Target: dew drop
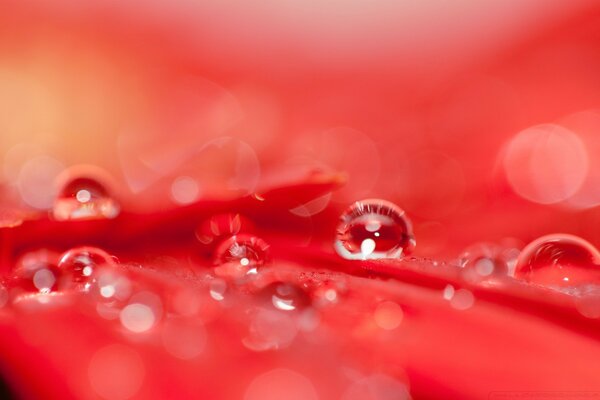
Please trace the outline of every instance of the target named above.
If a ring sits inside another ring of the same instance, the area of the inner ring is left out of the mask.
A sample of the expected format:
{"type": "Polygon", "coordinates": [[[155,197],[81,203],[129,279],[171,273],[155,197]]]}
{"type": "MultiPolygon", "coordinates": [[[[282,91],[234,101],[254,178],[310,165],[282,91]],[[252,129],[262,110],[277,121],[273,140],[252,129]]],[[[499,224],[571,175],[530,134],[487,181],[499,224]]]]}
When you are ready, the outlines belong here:
{"type": "Polygon", "coordinates": [[[354,203],[341,216],[341,221],[338,226],[335,247],[338,254],[346,259],[359,259],[397,258],[411,253],[416,243],[412,231],[412,226],[402,209],[390,202],[377,199],[369,199],[354,203]]]}
{"type": "Polygon", "coordinates": [[[61,221],[68,220],[111,219],[116,217],[120,211],[119,205],[109,192],[105,186],[96,179],[85,177],[77,177],[69,181],[63,186],[54,203],[53,214],[54,219],[61,221]]]}
{"type": "Polygon", "coordinates": [[[92,247],[78,247],[65,252],[60,258],[58,266],[62,273],[67,277],[65,285],[74,285],[83,290],[88,290],[93,282],[96,269],[105,266],[110,266],[115,264],[114,258],[104,251],[98,248],[92,247]]]}
{"type": "Polygon", "coordinates": [[[214,257],[215,272],[218,276],[237,279],[241,278],[250,274],[256,274],[259,268],[269,262],[269,245],[263,240],[255,236],[246,234],[241,234],[232,236],[228,239],[224,240],[215,250],[214,257]]]}
{"type": "Polygon", "coordinates": [[[511,261],[504,250],[501,246],[489,243],[479,243],[469,247],[463,252],[459,258],[460,265],[465,271],[469,278],[475,279],[484,279],[496,276],[509,275],[510,265],[511,261]]]}
{"type": "Polygon", "coordinates": [[[296,285],[290,283],[276,282],[269,285],[262,290],[263,296],[277,309],[283,311],[293,311],[298,309],[302,309],[309,305],[311,301],[307,293],[303,289],[296,285]]]}
{"type": "Polygon", "coordinates": [[[515,270],[515,277],[531,283],[547,286],[562,287],[570,287],[588,283],[600,283],[600,254],[594,246],[583,239],[573,235],[565,234],[554,234],[540,237],[526,246],[517,259],[515,270]]]}

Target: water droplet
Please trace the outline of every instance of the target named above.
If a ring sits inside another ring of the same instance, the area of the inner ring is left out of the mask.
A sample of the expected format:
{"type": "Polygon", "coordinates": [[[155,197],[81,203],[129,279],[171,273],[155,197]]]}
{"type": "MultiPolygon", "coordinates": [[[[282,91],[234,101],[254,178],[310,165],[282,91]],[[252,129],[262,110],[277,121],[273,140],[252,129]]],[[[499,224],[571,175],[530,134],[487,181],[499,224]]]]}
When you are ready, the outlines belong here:
{"type": "Polygon", "coordinates": [[[304,308],[310,304],[310,299],[307,293],[303,289],[296,285],[289,283],[279,282],[275,282],[264,288],[261,293],[276,309],[284,311],[291,311],[304,308]]]}
{"type": "Polygon", "coordinates": [[[256,274],[259,268],[269,262],[269,245],[264,241],[256,236],[244,234],[235,235],[224,241],[215,249],[214,255],[215,273],[220,276],[236,279],[242,278],[248,275],[256,274]]]}
{"type": "Polygon", "coordinates": [[[68,277],[68,284],[74,284],[80,289],[85,290],[89,289],[94,279],[94,274],[96,269],[103,266],[110,266],[115,264],[115,259],[101,249],[93,247],[78,247],[65,252],[60,258],[58,266],[63,274],[68,277]]]}
{"type": "Polygon", "coordinates": [[[412,252],[416,243],[412,233],[412,226],[402,209],[387,201],[375,199],[370,199],[356,202],[343,213],[337,229],[337,235],[335,243],[335,248],[339,255],[347,259],[361,259],[397,258],[412,252]]]}
{"type": "Polygon", "coordinates": [[[12,273],[11,280],[14,288],[13,292],[19,293],[24,292],[47,294],[58,289],[58,282],[61,275],[56,263],[57,254],[45,249],[39,250],[30,252],[22,256],[17,263],[12,273]]]}
{"type": "Polygon", "coordinates": [[[53,217],[57,220],[76,220],[114,218],[119,214],[120,207],[103,184],[93,178],[83,177],[77,177],[69,181],[65,184],[55,200],[53,211],[53,217]]]}
{"type": "Polygon", "coordinates": [[[503,247],[489,243],[479,243],[471,246],[463,252],[459,258],[460,266],[464,268],[469,277],[475,279],[483,279],[495,276],[509,275],[509,263],[511,260],[507,257],[507,253],[503,247]]]}
{"type": "Polygon", "coordinates": [[[594,246],[583,239],[573,235],[563,234],[554,234],[540,237],[526,246],[519,256],[515,270],[515,277],[531,283],[548,286],[565,287],[576,286],[588,283],[600,283],[600,254],[594,246]]]}

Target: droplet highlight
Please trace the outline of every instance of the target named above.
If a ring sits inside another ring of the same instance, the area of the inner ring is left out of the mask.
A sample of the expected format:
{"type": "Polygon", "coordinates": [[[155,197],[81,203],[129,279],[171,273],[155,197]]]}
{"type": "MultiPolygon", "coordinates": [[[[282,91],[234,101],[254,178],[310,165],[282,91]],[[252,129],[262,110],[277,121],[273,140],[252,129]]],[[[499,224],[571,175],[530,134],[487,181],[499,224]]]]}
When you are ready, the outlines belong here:
{"type": "Polygon", "coordinates": [[[376,199],[369,199],[354,203],[341,215],[334,246],[338,254],[346,259],[357,260],[388,258],[398,258],[411,253],[416,245],[412,230],[412,225],[402,209],[388,201],[376,199]]]}

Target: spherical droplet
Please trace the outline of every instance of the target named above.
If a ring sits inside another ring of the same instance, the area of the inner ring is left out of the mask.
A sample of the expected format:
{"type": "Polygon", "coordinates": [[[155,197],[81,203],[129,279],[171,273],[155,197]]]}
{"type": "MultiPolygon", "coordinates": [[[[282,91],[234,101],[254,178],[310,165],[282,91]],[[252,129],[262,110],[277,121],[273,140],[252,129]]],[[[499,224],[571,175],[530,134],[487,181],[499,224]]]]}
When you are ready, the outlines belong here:
{"type": "Polygon", "coordinates": [[[111,195],[105,186],[95,179],[86,177],[77,177],[67,182],[62,188],[55,201],[53,211],[53,217],[57,220],[76,220],[95,219],[114,218],[119,214],[120,208],[118,203],[111,195]]]}
{"type": "Polygon", "coordinates": [[[304,308],[311,303],[310,297],[303,289],[296,285],[290,283],[280,282],[276,282],[269,285],[262,290],[263,295],[269,303],[278,310],[287,311],[292,311],[304,308]]]}
{"type": "Polygon", "coordinates": [[[220,276],[232,278],[240,278],[250,274],[255,274],[260,267],[269,262],[269,245],[263,240],[253,235],[241,234],[235,235],[224,241],[215,249],[214,256],[215,272],[220,276]]]}
{"type": "Polygon", "coordinates": [[[90,287],[94,277],[96,269],[103,266],[108,266],[116,264],[114,258],[104,251],[98,248],[92,247],[78,247],[65,252],[60,258],[58,266],[61,271],[67,278],[66,285],[74,285],[81,289],[86,290],[90,287]]]}
{"type": "Polygon", "coordinates": [[[563,234],[554,234],[541,237],[526,246],[518,257],[515,272],[515,277],[536,284],[548,286],[567,287],[590,283],[600,283],[600,254],[594,246],[583,239],[573,235],[563,234]]]}
{"type": "Polygon", "coordinates": [[[412,252],[416,243],[412,233],[412,226],[402,209],[390,202],[376,199],[370,199],[356,202],[343,213],[337,229],[337,235],[335,243],[335,248],[339,255],[347,259],[361,259],[397,258],[412,252]]]}

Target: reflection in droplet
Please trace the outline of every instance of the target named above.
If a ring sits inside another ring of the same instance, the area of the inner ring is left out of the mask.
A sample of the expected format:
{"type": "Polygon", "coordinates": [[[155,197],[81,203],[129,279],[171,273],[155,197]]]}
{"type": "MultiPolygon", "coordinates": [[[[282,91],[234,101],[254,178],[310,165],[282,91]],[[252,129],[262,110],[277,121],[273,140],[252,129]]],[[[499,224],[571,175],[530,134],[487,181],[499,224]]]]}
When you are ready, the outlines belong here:
{"type": "Polygon", "coordinates": [[[269,246],[265,241],[255,236],[244,234],[239,234],[225,240],[215,249],[214,255],[215,273],[220,276],[231,278],[241,278],[249,273],[253,274],[262,266],[270,261],[269,246]]]}
{"type": "Polygon", "coordinates": [[[120,213],[120,206],[101,182],[93,178],[87,177],[76,177],[65,183],[57,197],[54,204],[53,213],[53,218],[60,221],[67,220],[96,219],[114,218],[120,213]]]}
{"type": "Polygon", "coordinates": [[[143,360],[137,352],[131,348],[120,344],[111,344],[100,349],[94,354],[90,361],[88,368],[88,376],[91,385],[96,394],[105,399],[124,400],[128,399],[137,394],[141,387],[145,376],[145,368],[143,360]]]}
{"type": "Polygon", "coordinates": [[[113,266],[115,263],[115,259],[101,249],[93,247],[77,247],[65,252],[60,258],[58,266],[68,281],[63,283],[68,286],[74,283],[79,289],[88,290],[93,280],[94,271],[99,267],[108,266],[113,266]]]}
{"type": "Polygon", "coordinates": [[[307,293],[301,288],[290,283],[276,282],[269,285],[262,290],[263,295],[270,301],[275,308],[284,311],[292,311],[301,308],[303,308],[310,304],[310,299],[307,293]]]}
{"type": "Polygon", "coordinates": [[[375,199],[371,199],[356,202],[343,213],[337,229],[335,248],[339,255],[347,259],[362,259],[395,258],[411,253],[415,245],[415,240],[412,234],[412,226],[402,209],[387,201],[375,199]]]}
{"type": "Polygon", "coordinates": [[[555,234],[541,237],[526,246],[518,258],[515,273],[515,277],[531,283],[548,286],[563,287],[576,286],[593,282],[600,283],[600,253],[593,245],[583,239],[573,235],[563,234],[555,234]]]}
{"type": "Polygon", "coordinates": [[[219,301],[223,301],[225,298],[225,294],[227,290],[227,284],[224,280],[220,279],[215,279],[210,283],[209,287],[209,291],[210,295],[214,300],[219,301]]]}
{"type": "Polygon", "coordinates": [[[211,217],[201,223],[196,230],[196,237],[200,243],[207,246],[219,243],[225,239],[241,233],[246,233],[252,230],[253,228],[251,221],[237,213],[228,213],[224,214],[218,214],[211,217]]]}

